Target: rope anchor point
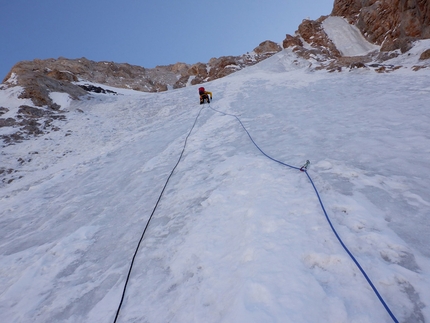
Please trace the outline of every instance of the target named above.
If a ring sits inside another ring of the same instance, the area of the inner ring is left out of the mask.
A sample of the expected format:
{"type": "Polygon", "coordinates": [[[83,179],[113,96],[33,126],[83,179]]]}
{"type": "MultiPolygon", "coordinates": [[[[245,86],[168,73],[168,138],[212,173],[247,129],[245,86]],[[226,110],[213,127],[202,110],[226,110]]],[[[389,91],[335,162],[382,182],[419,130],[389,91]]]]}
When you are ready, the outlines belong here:
{"type": "Polygon", "coordinates": [[[300,169],[300,171],[305,172],[303,171],[307,171],[308,166],[310,165],[310,161],[308,160],[306,160],[306,162],[300,169]]]}

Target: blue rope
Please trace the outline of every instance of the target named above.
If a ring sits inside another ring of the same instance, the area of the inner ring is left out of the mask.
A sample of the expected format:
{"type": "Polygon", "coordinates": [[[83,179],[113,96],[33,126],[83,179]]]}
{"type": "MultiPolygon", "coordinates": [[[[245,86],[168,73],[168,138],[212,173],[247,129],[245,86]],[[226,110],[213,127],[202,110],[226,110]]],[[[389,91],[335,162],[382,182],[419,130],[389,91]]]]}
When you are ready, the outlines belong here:
{"type": "Polygon", "coordinates": [[[306,168],[307,167],[297,167],[289,165],[273,158],[265,153],[256,143],[246,128],[241,121],[236,115],[227,113],[217,110],[213,108],[209,105],[210,109],[221,114],[233,117],[237,120],[248,135],[250,139],[257,149],[265,156],[271,160],[276,162],[287,167],[305,172],[309,180],[313,187],[319,201],[320,205],[327,220],[333,232],[340,243],[344,249],[356,265],[365,278],[380,301],[392,319],[395,323],[399,323],[399,322],[390,309],[374,285],[362,267],[343,242],[334,227],[325,209],[324,205],[322,201],[319,193],[315,185],[306,168]]]}
{"type": "Polygon", "coordinates": [[[230,114],[217,110],[213,108],[209,105],[209,108],[221,114],[233,117],[236,119],[248,135],[250,139],[257,149],[265,156],[273,161],[274,161],[280,164],[288,167],[293,169],[300,170],[300,168],[284,163],[283,162],[273,158],[264,152],[256,143],[246,128],[241,121],[236,115],[230,114]]]}
{"type": "Polygon", "coordinates": [[[386,310],[393,320],[393,321],[397,323],[399,322],[390,309],[366,273],[359,263],[346,246],[343,242],[335,229],[332,224],[329,218],[324,206],[317,189],[312,179],[306,170],[304,170],[314,189],[317,196],[322,209],[327,220],[332,230],[340,243],[361,272],[369,284],[380,301],[386,310]]]}

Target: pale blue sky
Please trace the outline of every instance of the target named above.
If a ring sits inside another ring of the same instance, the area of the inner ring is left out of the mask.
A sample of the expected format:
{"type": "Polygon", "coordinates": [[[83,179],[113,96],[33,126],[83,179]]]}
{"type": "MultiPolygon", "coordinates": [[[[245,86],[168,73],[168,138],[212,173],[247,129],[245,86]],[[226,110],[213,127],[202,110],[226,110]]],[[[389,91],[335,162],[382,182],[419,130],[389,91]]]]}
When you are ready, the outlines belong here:
{"type": "Polygon", "coordinates": [[[75,58],[85,57],[95,61],[112,61],[120,63],[124,62],[149,68],[181,62],[189,63],[208,62],[210,58],[231,55],[240,55],[252,50],[261,42],[267,40],[282,42],[287,33],[294,34],[303,18],[315,19],[321,16],[330,14],[335,0],[220,0],[216,1],[194,0],[169,1],[165,0],[113,0],[109,1],[91,0],[0,0],[0,81],[4,78],[13,65],[19,61],[60,57],[75,58]]]}

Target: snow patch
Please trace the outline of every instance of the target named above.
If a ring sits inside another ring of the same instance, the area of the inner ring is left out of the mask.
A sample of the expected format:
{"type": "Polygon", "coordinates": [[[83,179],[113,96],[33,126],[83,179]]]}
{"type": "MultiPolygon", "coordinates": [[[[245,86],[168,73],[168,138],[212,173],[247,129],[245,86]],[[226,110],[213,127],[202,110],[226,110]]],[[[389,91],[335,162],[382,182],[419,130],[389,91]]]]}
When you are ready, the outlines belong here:
{"type": "MultiPolygon", "coordinates": [[[[430,66],[430,60],[419,60],[420,55],[426,50],[430,48],[430,39],[426,39],[424,40],[418,40],[413,43],[413,47],[409,51],[389,60],[388,60],[383,63],[388,64],[399,65],[411,68],[415,65],[421,65],[430,66]]],[[[399,53],[400,55],[400,50],[399,53]]]]}
{"type": "Polygon", "coordinates": [[[17,75],[14,73],[12,73],[8,80],[5,81],[5,83],[7,83],[11,85],[16,85],[17,83],[17,75]]]}
{"type": "Polygon", "coordinates": [[[196,77],[194,75],[192,76],[190,76],[187,82],[186,87],[191,86],[192,86],[192,82],[191,84],[192,80],[196,77]]]}
{"type": "Polygon", "coordinates": [[[56,92],[52,92],[48,94],[54,103],[59,105],[62,109],[66,109],[70,106],[72,99],[67,93],[56,92]]]}
{"type": "Polygon", "coordinates": [[[17,108],[22,105],[26,105],[33,106],[31,99],[20,99],[19,97],[24,89],[20,86],[16,86],[8,88],[1,90],[0,91],[0,107],[6,107],[14,109],[17,108]]]}

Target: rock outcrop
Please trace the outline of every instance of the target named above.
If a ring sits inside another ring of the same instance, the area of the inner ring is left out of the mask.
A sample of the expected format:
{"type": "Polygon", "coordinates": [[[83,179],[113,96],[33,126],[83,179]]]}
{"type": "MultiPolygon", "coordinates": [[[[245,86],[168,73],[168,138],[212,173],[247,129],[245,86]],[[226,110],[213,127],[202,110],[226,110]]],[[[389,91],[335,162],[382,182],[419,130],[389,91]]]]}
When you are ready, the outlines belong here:
{"type": "Polygon", "coordinates": [[[7,85],[12,75],[14,80],[13,85],[18,85],[23,87],[24,91],[21,96],[23,98],[30,98],[36,106],[51,105],[52,101],[49,97],[49,92],[58,92],[67,93],[75,100],[87,92],[73,83],[79,80],[102,84],[114,87],[127,88],[147,92],[157,92],[167,90],[167,84],[174,83],[177,79],[177,75],[185,74],[189,65],[178,63],[173,65],[157,67],[153,69],[149,69],[124,63],[102,62],[95,62],[84,58],[76,59],[67,59],[61,57],[57,59],[53,59],[26,61],[19,62],[14,66],[4,80],[3,83],[7,85]]]}
{"type": "Polygon", "coordinates": [[[193,85],[202,83],[224,77],[248,66],[251,66],[273,55],[282,50],[281,46],[271,41],[265,41],[255,48],[252,53],[248,53],[240,56],[226,56],[218,58],[213,58],[206,64],[199,63],[192,66],[190,69],[189,73],[193,78],[190,83],[193,85]]]}
{"type": "Polygon", "coordinates": [[[324,61],[327,58],[336,58],[341,56],[341,54],[325,32],[322,27],[322,23],[328,16],[323,16],[315,21],[307,19],[303,20],[299,26],[295,36],[287,34],[283,44],[283,48],[293,47],[296,52],[303,58],[308,59],[312,57],[317,58],[320,56],[324,57],[324,61]],[[304,42],[312,47],[310,48],[304,46],[304,42]]]}
{"type": "Polygon", "coordinates": [[[425,50],[422,54],[421,54],[419,59],[422,60],[426,60],[430,59],[430,49],[425,50]]]}

